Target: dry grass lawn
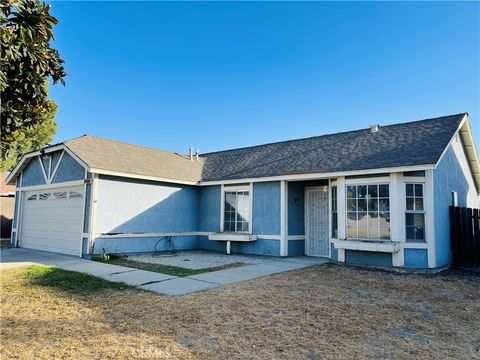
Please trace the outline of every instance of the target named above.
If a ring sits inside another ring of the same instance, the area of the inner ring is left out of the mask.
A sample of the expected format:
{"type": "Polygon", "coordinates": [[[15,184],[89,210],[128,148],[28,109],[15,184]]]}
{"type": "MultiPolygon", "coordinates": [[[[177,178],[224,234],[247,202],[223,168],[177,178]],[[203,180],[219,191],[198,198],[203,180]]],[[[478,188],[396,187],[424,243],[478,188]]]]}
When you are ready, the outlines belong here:
{"type": "Polygon", "coordinates": [[[86,292],[70,291],[65,287],[39,283],[25,277],[26,268],[1,271],[1,359],[42,359],[63,358],[87,359],[98,358],[123,359],[131,358],[228,359],[465,359],[480,358],[480,274],[452,273],[432,276],[404,275],[327,265],[277,275],[182,297],[169,297],[125,287],[109,286],[86,292]]]}

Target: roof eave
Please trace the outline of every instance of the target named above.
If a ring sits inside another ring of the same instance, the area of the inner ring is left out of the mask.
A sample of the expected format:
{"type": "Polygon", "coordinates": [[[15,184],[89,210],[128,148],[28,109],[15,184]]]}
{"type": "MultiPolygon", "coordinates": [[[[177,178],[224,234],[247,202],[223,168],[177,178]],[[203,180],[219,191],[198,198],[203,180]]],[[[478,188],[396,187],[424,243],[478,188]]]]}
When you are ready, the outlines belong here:
{"type": "Polygon", "coordinates": [[[476,186],[477,194],[480,194],[480,163],[477,150],[470,123],[467,115],[466,115],[459,130],[459,133],[461,137],[463,146],[466,154],[472,176],[474,180],[476,186]]]}
{"type": "Polygon", "coordinates": [[[385,173],[406,172],[413,171],[432,170],[435,168],[435,164],[421,164],[419,165],[405,166],[382,168],[378,168],[358,170],[341,171],[333,172],[323,172],[287,174],[272,176],[252,178],[243,178],[223,180],[200,181],[198,185],[203,186],[229,184],[233,184],[253,182],[262,182],[286,180],[291,181],[301,181],[332,178],[344,176],[366,175],[370,175],[385,173]]]}
{"type": "Polygon", "coordinates": [[[169,183],[185,185],[198,185],[200,181],[192,180],[186,180],[166,178],[154,176],[144,175],[137,174],[124,172],[105,169],[95,168],[90,168],[90,172],[97,174],[104,175],[121,177],[152,181],[169,183]]]}

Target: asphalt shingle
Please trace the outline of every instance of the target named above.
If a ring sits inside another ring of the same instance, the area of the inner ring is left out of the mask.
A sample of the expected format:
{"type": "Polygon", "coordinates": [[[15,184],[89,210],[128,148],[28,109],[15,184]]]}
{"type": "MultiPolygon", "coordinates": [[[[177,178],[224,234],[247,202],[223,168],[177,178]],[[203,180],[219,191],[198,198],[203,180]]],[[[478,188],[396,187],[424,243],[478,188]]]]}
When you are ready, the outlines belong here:
{"type": "Polygon", "coordinates": [[[202,174],[202,181],[228,180],[308,173],[323,173],[419,165],[435,164],[438,160],[466,114],[454,115],[380,127],[378,132],[373,133],[368,129],[359,130],[262,145],[204,154],[205,161],[202,174]]]}
{"type": "Polygon", "coordinates": [[[323,173],[435,164],[448,144],[466,114],[453,115],[387,126],[380,126],[379,131],[372,133],[369,129],[365,129],[261,145],[204,154],[197,160],[189,160],[188,156],[109,140],[87,135],[63,143],[91,168],[168,180],[195,183],[202,181],[217,181],[311,173],[323,173]]]}

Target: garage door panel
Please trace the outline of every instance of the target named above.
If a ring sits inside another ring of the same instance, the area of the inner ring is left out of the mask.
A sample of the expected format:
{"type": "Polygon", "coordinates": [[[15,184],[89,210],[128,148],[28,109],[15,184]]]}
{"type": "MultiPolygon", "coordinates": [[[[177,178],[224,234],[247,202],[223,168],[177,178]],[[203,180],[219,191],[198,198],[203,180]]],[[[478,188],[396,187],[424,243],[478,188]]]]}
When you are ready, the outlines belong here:
{"type": "MultiPolygon", "coordinates": [[[[38,193],[47,194],[48,199],[38,200],[26,200],[22,218],[22,228],[20,244],[23,247],[42,250],[64,253],[74,255],[79,255],[82,231],[83,231],[83,214],[84,200],[82,188],[72,188],[69,190],[81,193],[82,197],[65,198],[59,199],[52,195],[52,192],[57,192],[64,191],[68,193],[68,189],[63,189],[51,191],[44,190],[35,192],[38,193]]],[[[27,192],[25,198],[29,199],[34,192],[27,192]]]]}

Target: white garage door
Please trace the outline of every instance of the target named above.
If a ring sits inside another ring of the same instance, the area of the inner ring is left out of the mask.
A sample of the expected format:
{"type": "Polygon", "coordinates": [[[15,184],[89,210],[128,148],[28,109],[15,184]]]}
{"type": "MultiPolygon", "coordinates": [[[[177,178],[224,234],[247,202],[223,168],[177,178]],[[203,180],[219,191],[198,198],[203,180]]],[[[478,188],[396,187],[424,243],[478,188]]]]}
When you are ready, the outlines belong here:
{"type": "Polygon", "coordinates": [[[34,191],[25,193],[23,214],[21,227],[20,242],[21,247],[55,252],[76,255],[80,254],[84,200],[84,195],[82,186],[77,188],[59,189],[44,191],[34,191]]]}

